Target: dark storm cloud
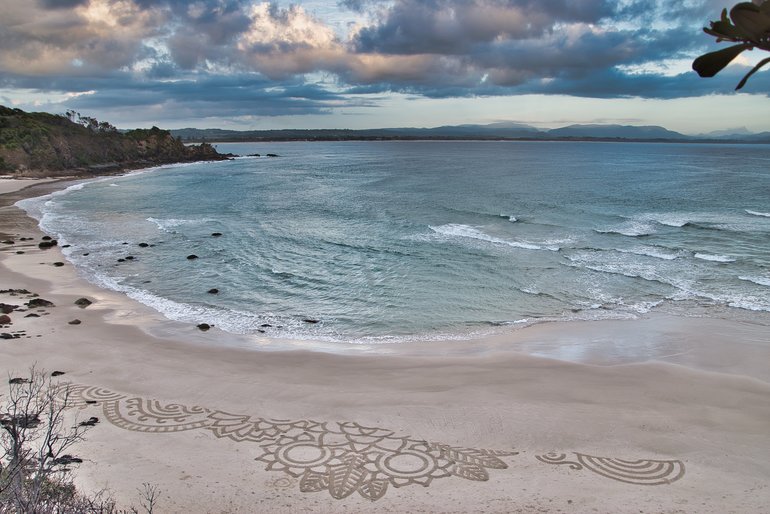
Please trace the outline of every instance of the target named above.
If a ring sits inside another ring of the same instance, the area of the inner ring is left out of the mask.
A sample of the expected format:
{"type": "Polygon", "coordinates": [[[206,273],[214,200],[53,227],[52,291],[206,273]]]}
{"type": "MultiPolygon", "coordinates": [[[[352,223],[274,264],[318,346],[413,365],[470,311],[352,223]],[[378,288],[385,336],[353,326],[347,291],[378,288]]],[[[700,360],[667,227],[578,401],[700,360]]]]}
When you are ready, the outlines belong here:
{"type": "Polygon", "coordinates": [[[254,75],[197,75],[170,81],[137,80],[128,73],[117,73],[99,78],[62,77],[53,81],[39,77],[0,77],[0,87],[11,87],[33,89],[48,87],[53,90],[79,92],[90,91],[48,108],[55,112],[63,112],[67,109],[73,109],[83,112],[109,112],[115,110],[133,110],[140,116],[150,108],[155,114],[164,113],[171,119],[189,115],[193,117],[213,117],[230,118],[240,116],[271,116],[316,114],[328,112],[331,107],[350,103],[344,96],[330,92],[317,84],[309,84],[298,80],[281,83],[254,75]]]}
{"type": "MultiPolygon", "coordinates": [[[[582,77],[551,81],[547,84],[530,85],[520,88],[518,92],[550,94],[566,94],[578,96],[606,98],[619,98],[636,97],[666,99],[712,95],[731,92],[743,75],[742,71],[729,69],[718,76],[710,79],[702,79],[692,72],[671,76],[664,76],[649,74],[626,74],[611,69],[603,70],[582,77]]],[[[767,96],[770,89],[770,73],[756,74],[755,80],[746,86],[745,93],[753,93],[767,96]]]]}
{"type": "Polygon", "coordinates": [[[65,9],[72,8],[77,6],[86,4],[90,0],[40,0],[40,5],[45,8],[50,9],[65,9]]]}
{"type": "Polygon", "coordinates": [[[677,77],[632,73],[634,66],[655,70],[655,63],[671,60],[687,60],[706,50],[709,41],[700,30],[709,18],[717,18],[721,9],[717,1],[664,2],[653,0],[635,0],[624,2],[606,2],[602,0],[536,2],[527,0],[398,0],[388,3],[375,0],[344,0],[340,5],[375,16],[375,21],[354,35],[350,44],[355,55],[378,55],[392,57],[392,66],[352,68],[342,77],[354,87],[350,91],[380,90],[403,91],[430,97],[477,96],[533,92],[569,94],[592,97],[634,96],[663,98],[715,92],[715,84],[701,85],[694,74],[688,73],[677,77]],[[658,79],[668,87],[656,87],[658,79]],[[677,81],[688,86],[671,87],[677,81]],[[602,77],[601,82],[588,77],[602,77]]]}
{"type": "MultiPolygon", "coordinates": [[[[388,92],[407,93],[436,99],[466,97],[487,97],[529,94],[562,95],[604,99],[629,98],[672,99],[724,94],[732,92],[746,70],[728,69],[716,77],[709,79],[702,79],[692,72],[668,76],[653,74],[627,74],[614,69],[600,69],[593,72],[576,74],[563,73],[561,76],[546,80],[535,78],[509,86],[486,83],[471,89],[466,87],[436,85],[432,87],[422,86],[417,87],[402,83],[382,83],[351,87],[344,92],[351,94],[382,94],[388,92]]],[[[770,96],[770,72],[756,74],[743,89],[744,93],[770,96]]]]}
{"type": "MultiPolygon", "coordinates": [[[[0,0],[0,86],[69,93],[94,92],[74,97],[66,105],[82,109],[174,109],[177,113],[193,108],[223,116],[319,113],[347,103],[344,97],[304,81],[315,72],[334,79],[347,93],[366,94],[395,91],[435,98],[507,95],[527,93],[560,94],[602,98],[628,97],[675,98],[730,91],[734,85],[728,77],[741,72],[726,70],[717,79],[701,80],[693,73],[672,76],[652,72],[661,61],[690,59],[703,50],[716,48],[701,31],[702,25],[719,16],[721,5],[717,0],[627,0],[619,3],[607,0],[342,0],[338,5],[367,15],[368,24],[342,36],[300,7],[240,0],[41,0],[10,6],[10,0],[0,0]]],[[[756,92],[756,84],[766,84],[768,72],[761,72],[749,83],[756,92]]]]}
{"type": "Polygon", "coordinates": [[[540,78],[580,76],[621,65],[625,66],[642,64],[654,61],[682,57],[693,47],[691,38],[677,30],[653,33],[646,31],[586,32],[575,35],[556,33],[547,38],[521,41],[507,41],[472,49],[468,61],[489,73],[489,80],[500,85],[511,85],[529,78],[540,78]]]}
{"type": "Polygon", "coordinates": [[[469,46],[477,43],[501,40],[536,38],[554,30],[556,24],[571,22],[595,23],[612,13],[612,4],[603,0],[589,0],[538,2],[526,0],[512,1],[490,0],[401,0],[396,2],[376,24],[364,28],[355,36],[353,43],[356,51],[404,54],[432,53],[457,55],[466,51],[469,46]]]}

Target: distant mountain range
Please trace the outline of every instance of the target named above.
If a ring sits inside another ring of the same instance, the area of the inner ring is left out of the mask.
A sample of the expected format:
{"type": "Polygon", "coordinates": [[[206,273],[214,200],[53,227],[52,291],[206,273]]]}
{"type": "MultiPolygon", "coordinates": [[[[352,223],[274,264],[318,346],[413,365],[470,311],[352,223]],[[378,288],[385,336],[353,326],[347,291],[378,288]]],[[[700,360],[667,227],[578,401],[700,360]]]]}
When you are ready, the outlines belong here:
{"type": "Polygon", "coordinates": [[[229,142],[310,140],[323,141],[346,140],[394,140],[449,139],[494,140],[504,139],[527,140],[591,140],[614,141],[619,140],[636,141],[729,142],[770,143],[770,132],[752,133],[745,128],[722,130],[694,136],[672,131],[660,126],[643,126],[600,124],[572,125],[559,128],[542,130],[529,125],[513,122],[502,122],[484,125],[461,125],[420,128],[409,127],[355,130],[351,129],[287,129],[238,131],[234,130],[190,128],[171,130],[172,135],[186,141],[229,142]]]}

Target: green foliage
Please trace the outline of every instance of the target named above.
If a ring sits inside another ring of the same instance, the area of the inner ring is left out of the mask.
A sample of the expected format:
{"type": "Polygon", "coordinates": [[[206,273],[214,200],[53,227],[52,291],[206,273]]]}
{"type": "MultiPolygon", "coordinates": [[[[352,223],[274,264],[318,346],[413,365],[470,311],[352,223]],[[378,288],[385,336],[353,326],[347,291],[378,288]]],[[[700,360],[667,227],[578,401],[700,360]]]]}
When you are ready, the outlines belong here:
{"type": "Polygon", "coordinates": [[[187,147],[168,132],[157,127],[133,130],[123,134],[110,124],[69,110],[64,116],[45,113],[29,113],[16,109],[0,106],[0,169],[22,174],[39,175],[59,174],[65,170],[76,173],[97,174],[116,171],[125,168],[165,163],[207,159],[224,159],[212,149],[187,147]]]}
{"type": "Polygon", "coordinates": [[[35,115],[27,115],[22,111],[15,109],[2,108],[0,111],[0,148],[14,149],[21,148],[26,151],[38,145],[48,137],[50,133],[50,128],[47,122],[45,113],[35,113],[35,115]]]}
{"type": "MultiPolygon", "coordinates": [[[[770,0],[756,3],[743,2],[735,5],[729,12],[724,8],[720,20],[710,22],[710,27],[702,29],[708,34],[716,38],[716,42],[728,41],[738,44],[702,55],[693,61],[693,69],[702,77],[713,77],[744,51],[756,48],[770,52],[770,0]]],[[[753,74],[770,62],[770,57],[762,60],[744,76],[735,89],[740,90],[753,74]]]]}
{"type": "Polygon", "coordinates": [[[146,140],[152,138],[162,138],[172,135],[169,131],[160,129],[154,125],[151,129],[136,129],[125,132],[125,136],[138,141],[146,140]]]}

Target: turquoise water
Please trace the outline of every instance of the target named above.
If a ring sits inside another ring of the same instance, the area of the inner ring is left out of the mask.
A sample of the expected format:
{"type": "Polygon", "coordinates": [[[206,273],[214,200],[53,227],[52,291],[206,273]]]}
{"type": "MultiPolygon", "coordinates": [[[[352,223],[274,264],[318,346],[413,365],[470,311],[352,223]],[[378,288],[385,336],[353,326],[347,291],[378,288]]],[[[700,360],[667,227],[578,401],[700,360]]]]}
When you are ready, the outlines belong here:
{"type": "Polygon", "coordinates": [[[217,145],[220,151],[244,154],[274,152],[278,158],[258,157],[170,167],[123,177],[111,177],[71,188],[65,193],[23,202],[23,207],[40,218],[42,228],[71,246],[64,251],[85,277],[102,286],[121,291],[177,320],[210,323],[235,333],[264,333],[268,336],[347,341],[380,342],[450,337],[549,320],[630,318],[656,310],[709,313],[747,318],[770,311],[770,147],[763,145],[725,145],[551,142],[302,142],[217,145]]]}

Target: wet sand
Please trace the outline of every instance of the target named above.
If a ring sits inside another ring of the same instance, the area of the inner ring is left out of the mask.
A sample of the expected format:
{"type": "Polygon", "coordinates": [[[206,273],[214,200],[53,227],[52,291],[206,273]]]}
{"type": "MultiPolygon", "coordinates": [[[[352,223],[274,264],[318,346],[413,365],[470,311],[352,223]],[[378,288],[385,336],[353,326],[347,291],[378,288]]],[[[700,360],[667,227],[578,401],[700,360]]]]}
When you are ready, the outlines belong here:
{"type": "Polygon", "coordinates": [[[42,251],[37,246],[43,234],[12,202],[64,186],[58,182],[0,195],[0,235],[15,244],[0,244],[0,289],[24,289],[54,303],[55,307],[27,308],[31,295],[17,292],[0,293],[0,302],[20,306],[9,314],[13,323],[0,329],[12,339],[0,339],[0,372],[19,377],[31,366],[64,372],[80,405],[79,416],[101,418],[75,453],[86,460],[77,470],[77,481],[84,490],[110,489],[123,506],[138,502],[137,488],[147,481],[162,489],[159,512],[473,512],[741,513],[765,511],[770,502],[770,338],[766,324],[718,319],[655,315],[639,320],[541,324],[479,341],[449,341],[354,351],[340,347],[310,352],[307,341],[275,344],[292,351],[271,351],[270,340],[247,340],[213,329],[205,333],[190,325],[169,321],[156,312],[117,293],[97,288],[80,278],[56,247],[42,251]],[[73,303],[83,296],[94,303],[83,309],[73,303]]]}

